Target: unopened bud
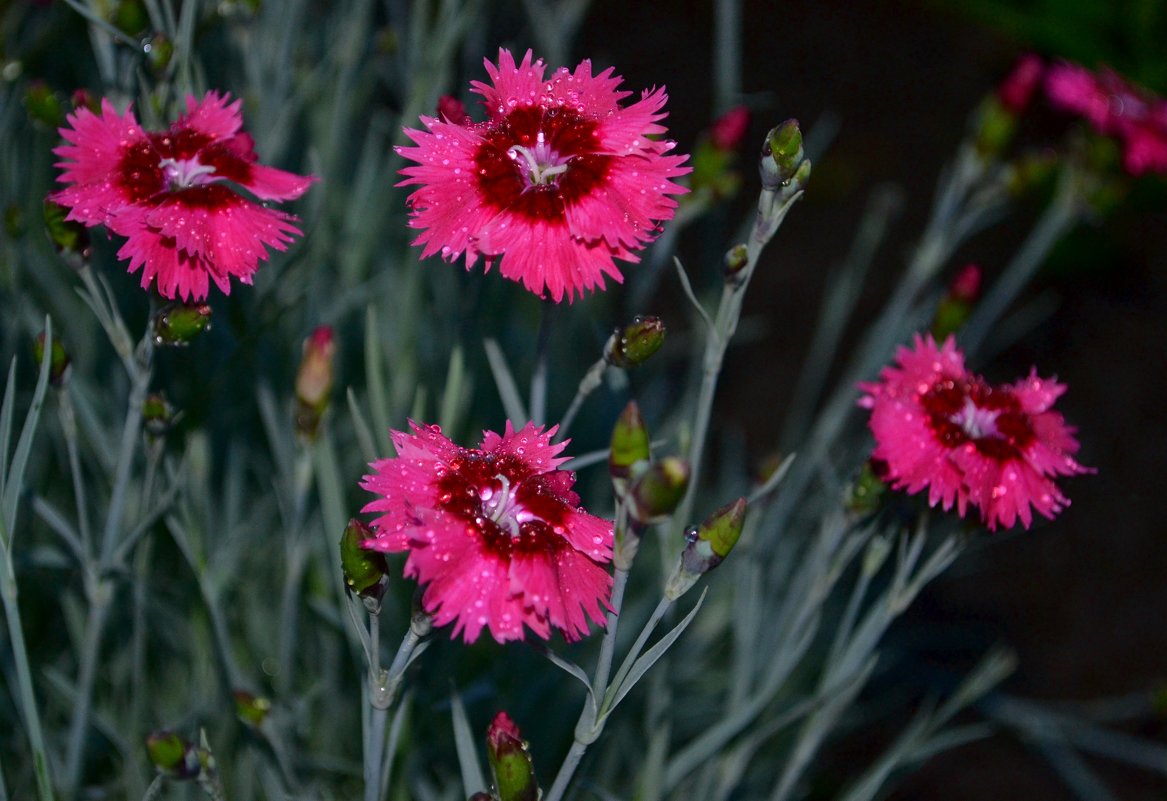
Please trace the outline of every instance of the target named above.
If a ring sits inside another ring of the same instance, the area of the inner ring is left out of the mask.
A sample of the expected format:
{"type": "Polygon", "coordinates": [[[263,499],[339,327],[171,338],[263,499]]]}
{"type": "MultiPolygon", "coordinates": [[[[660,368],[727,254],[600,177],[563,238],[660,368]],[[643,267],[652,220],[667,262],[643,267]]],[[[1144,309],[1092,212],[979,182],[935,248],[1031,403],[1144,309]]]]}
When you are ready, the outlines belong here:
{"type": "Polygon", "coordinates": [[[1035,189],[1051,184],[1059,165],[1057,156],[1051,149],[1046,151],[1026,153],[1011,163],[1007,187],[1009,194],[1015,198],[1023,196],[1035,189]]]}
{"type": "Polygon", "coordinates": [[[676,509],[685,493],[690,475],[690,465],[678,457],[668,456],[651,465],[633,484],[629,493],[629,514],[634,521],[645,525],[662,521],[676,509]]]}
{"type": "Polygon", "coordinates": [[[152,71],[156,74],[163,74],[169,66],[175,51],[174,43],[164,34],[159,32],[143,44],[143,50],[147,56],[148,63],[152,71]]]}
{"type": "Polygon", "coordinates": [[[88,232],[82,223],[67,219],[69,212],[67,208],[51,201],[46,200],[43,207],[45,224],[48,235],[58,252],[70,256],[79,257],[82,262],[87,261],[91,253],[88,232]]]}
{"type": "Polygon", "coordinates": [[[468,801],[494,801],[494,800],[491,794],[487,792],[477,792],[469,797],[468,801]]]}
{"type": "Polygon", "coordinates": [[[295,417],[297,433],[309,441],[315,437],[321,420],[328,406],[333,385],[333,366],[336,350],[331,326],[319,326],[304,342],[301,362],[296,376],[295,387],[297,406],[295,417]]]}
{"type": "Polygon", "coordinates": [[[212,309],[207,303],[189,303],[175,302],[167,305],[158,312],[154,320],[154,340],[156,345],[163,346],[185,347],[204,332],[210,330],[212,321],[212,309]]]}
{"type": "Polygon", "coordinates": [[[498,801],[537,801],[540,794],[534,773],[532,759],[526,742],[522,740],[518,727],[505,712],[499,712],[487,730],[487,751],[498,801]]]}
{"type": "Polygon", "coordinates": [[[236,715],[242,722],[253,728],[258,728],[263,724],[271,709],[271,703],[267,698],[256,696],[244,690],[237,689],[232,692],[236,715]]]}
{"type": "Polygon", "coordinates": [[[160,773],[174,779],[190,779],[199,775],[201,767],[198,751],[190,742],[178,735],[167,731],[156,731],[147,736],[145,742],[148,758],[160,773]]]}
{"type": "Polygon", "coordinates": [[[847,509],[852,515],[863,516],[870,514],[878,510],[880,502],[887,488],[882,478],[887,472],[887,466],[885,462],[873,459],[865,463],[858,477],[850,489],[849,496],[846,502],[847,509]]]}
{"type": "Polygon", "coordinates": [[[20,203],[12,202],[7,205],[4,210],[4,227],[5,231],[11,239],[16,239],[24,235],[26,228],[26,223],[24,210],[20,203]]]}
{"type": "Polygon", "coordinates": [[[976,112],[973,121],[973,134],[977,152],[986,159],[995,157],[1006,149],[1013,140],[1017,124],[1017,116],[1003,105],[999,97],[994,94],[985,98],[976,112]]]}
{"type": "Polygon", "coordinates": [[[797,120],[791,119],[783,123],[769,132],[763,145],[760,166],[761,177],[764,188],[775,189],[787,183],[795,174],[804,160],[803,139],[797,120]]]}
{"type": "Polygon", "coordinates": [[[351,519],[345,529],[340,540],[341,562],[345,583],[349,590],[363,597],[379,599],[384,590],[384,579],[388,570],[386,561],[382,552],[365,549],[363,544],[374,538],[373,532],[362,522],[356,519],[351,519]]]}
{"type": "Polygon", "coordinates": [[[1021,56],[1015,63],[1010,72],[997,88],[997,97],[1003,107],[1015,116],[1019,116],[1027,110],[1038,87],[1044,77],[1045,65],[1040,57],[1032,53],[1028,53],[1021,56]]]}
{"type": "Polygon", "coordinates": [[[65,116],[61,101],[53,90],[44,81],[32,81],[26,91],[24,100],[27,113],[34,122],[53,130],[57,128],[64,122],[65,116]]]}
{"type": "Polygon", "coordinates": [[[709,137],[712,144],[721,150],[730,151],[736,150],[741,144],[747,131],[750,117],[748,109],[744,106],[740,105],[730,109],[713,122],[709,130],[709,137]]]}
{"type": "Polygon", "coordinates": [[[736,281],[742,278],[749,261],[749,251],[746,244],[736,244],[726,252],[723,262],[723,273],[728,281],[736,281]]]}
{"type": "Polygon", "coordinates": [[[443,95],[438,99],[437,113],[439,118],[447,122],[455,124],[465,124],[471,122],[471,118],[463,102],[457,97],[450,95],[443,95]]]}
{"type": "Polygon", "coordinates": [[[84,88],[75,89],[71,96],[71,103],[74,109],[86,108],[96,114],[101,113],[101,104],[100,99],[84,88]]]}
{"type": "Polygon", "coordinates": [[[650,458],[650,443],[649,434],[637,404],[631,400],[618,419],[612,433],[609,460],[609,470],[613,480],[618,485],[617,490],[622,493],[628,479],[638,473],[647,463],[650,458]]]}
{"type": "Polygon", "coordinates": [[[730,553],[740,537],[743,527],[747,503],[744,497],[721,508],[708,517],[700,526],[691,528],[686,532],[687,544],[676,567],[665,588],[665,596],[674,601],[691,588],[700,577],[717,567],[730,553]]]}
{"type": "Polygon", "coordinates": [[[171,430],[178,418],[173,408],[163,393],[151,393],[145,398],[142,409],[143,425],[144,429],[148,435],[156,438],[164,436],[171,430]]]}
{"type": "Polygon", "coordinates": [[[149,17],[142,0],[120,0],[115,7],[112,22],[117,28],[132,36],[137,36],[145,32],[149,24],[149,17]]]}
{"type": "Polygon", "coordinates": [[[974,264],[968,264],[959,272],[950,285],[948,291],[938,304],[931,329],[933,336],[939,340],[943,340],[961,328],[967,320],[980,294],[982,275],[980,267],[974,264]]]}
{"type": "Polygon", "coordinates": [[[604,358],[609,364],[626,369],[640,365],[654,354],[662,345],[667,331],[660,318],[653,316],[636,316],[629,325],[615,330],[606,344],[604,358]]]}
{"type": "MultiPolygon", "coordinates": [[[[49,382],[56,388],[61,388],[67,376],[70,363],[70,358],[63,345],[59,339],[54,338],[51,345],[49,358],[50,362],[49,382]]],[[[41,332],[34,343],[34,357],[38,367],[42,364],[45,354],[45,333],[41,332]]]]}

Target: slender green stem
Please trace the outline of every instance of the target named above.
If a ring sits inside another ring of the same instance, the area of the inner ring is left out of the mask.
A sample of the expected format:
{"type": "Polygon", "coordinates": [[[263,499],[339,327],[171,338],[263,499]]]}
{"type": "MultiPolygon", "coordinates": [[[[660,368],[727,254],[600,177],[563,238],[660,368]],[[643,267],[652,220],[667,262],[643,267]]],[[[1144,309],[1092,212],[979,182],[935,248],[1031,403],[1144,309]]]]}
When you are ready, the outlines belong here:
{"type": "Polygon", "coordinates": [[[610,599],[611,608],[607,614],[606,629],[602,642],[593,687],[597,699],[602,698],[606,691],[613,659],[616,635],[619,621],[619,613],[622,607],[622,602],[629,575],[629,570],[616,568],[614,572],[613,586],[610,599]]]}
{"type": "Polygon", "coordinates": [[[369,612],[369,654],[370,658],[368,684],[370,711],[367,722],[364,750],[364,774],[365,786],[364,801],[379,801],[384,758],[386,757],[385,738],[388,722],[388,710],[396,698],[406,669],[429,627],[428,618],[415,618],[405,635],[388,669],[383,670],[380,666],[380,649],[379,618],[377,613],[369,612]]]}
{"type": "Polygon", "coordinates": [[[66,753],[65,782],[65,794],[67,799],[76,797],[80,782],[83,763],[84,749],[92,703],[92,693],[97,671],[102,634],[107,621],[112,588],[105,580],[97,579],[91,594],[82,646],[78,682],[78,692],[74,704],[66,753]]]}
{"type": "Polygon", "coordinates": [[[532,376],[529,407],[532,422],[540,426],[545,423],[548,382],[548,356],[554,304],[543,300],[541,308],[541,318],[537,338],[535,364],[532,376]]]}
{"type": "Polygon", "coordinates": [[[592,364],[581,380],[575,395],[568,408],[562,417],[555,439],[560,442],[565,438],[584,401],[593,391],[599,387],[608,365],[607,361],[602,358],[592,364]]]}
{"type": "Polygon", "coordinates": [[[84,552],[87,556],[92,555],[93,546],[84,484],[78,447],[78,431],[76,421],[76,413],[67,386],[58,394],[59,404],[58,410],[61,426],[64,436],[74,493],[78,527],[84,552]]]}
{"type": "MultiPolygon", "coordinates": [[[[15,574],[10,552],[4,548],[3,558],[0,562],[0,594],[3,598],[7,627],[17,675],[20,708],[27,732],[34,763],[34,772],[40,801],[52,801],[54,796],[48,768],[48,761],[40,719],[33,688],[31,672],[18,609],[17,598],[18,594],[15,574]]],[[[10,542],[10,532],[2,531],[4,542],[10,542]]],[[[0,515],[0,527],[7,527],[0,515]]]]}
{"type": "Polygon", "coordinates": [[[165,785],[165,778],[161,775],[157,775],[147,788],[142,798],[142,801],[154,801],[161,796],[162,791],[165,785]]]}

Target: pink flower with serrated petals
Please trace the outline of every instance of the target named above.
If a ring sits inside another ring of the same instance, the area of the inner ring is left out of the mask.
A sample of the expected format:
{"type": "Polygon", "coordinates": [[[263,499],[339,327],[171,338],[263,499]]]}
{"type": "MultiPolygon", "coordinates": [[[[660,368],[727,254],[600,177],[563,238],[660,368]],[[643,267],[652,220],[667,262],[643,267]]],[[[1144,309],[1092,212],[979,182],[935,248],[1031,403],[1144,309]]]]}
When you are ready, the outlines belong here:
{"type": "Polygon", "coordinates": [[[485,60],[490,83],[472,81],[472,91],[482,96],[488,120],[478,123],[421,117],[425,130],[405,129],[415,146],[398,148],[399,153],[417,164],[404,168],[402,185],[417,186],[410,196],[411,227],[423,230],[413,244],[423,246],[422,258],[440,254],[448,262],[464,256],[469,270],[481,254],[488,270],[498,260],[501,274],[542,297],[546,293],[557,302],[604,286],[605,277],[623,281],[614,259],[637,262],[636,252],[657,236],[660,223],[673,217],[677,203],[671,196],[688,191],[672,180],[688,172],[683,155],[669,155],[674,143],[657,138],[667,131],[660,123],[667,96],[663,88],[643,92],[640,100],[624,107],[618,103],[631,93],[617,90],[621,80],[610,68],[594,76],[588,59],[571,71],[562,67],[545,80],[545,65],[528,51],[518,65],[509,51],[501,49],[497,66],[485,60]]]}
{"type": "Polygon", "coordinates": [[[315,179],[258,164],[251,137],[241,130],[240,101],[231,102],[229,96],[209,91],[201,101],[188,95],[185,113],[165,131],[145,132],[130,109],[120,115],[108,100],[103,100],[100,115],[83,106],[70,115],[60,134],[68,142],[53,151],[62,158],[60,182],[68,186],[50,195],[50,200],[69,208],[68,218],[92,226],[101,225],[126,239],[117,257],[130,260],[129,272],[142,271],[141,286],[146,289],[155,278],[157,291],[166,298],[206,299],[211,281],[229,295],[231,275],[249,285],[260,261],[268,257],[267,247],[283,251],[299,232],[294,216],[268,208],[238,193],[234,187],[242,187],[263,202],[297,199],[315,179]]]}
{"type": "Polygon", "coordinates": [[[990,530],[1012,526],[1019,520],[1028,529],[1035,509],[1049,519],[1071,503],[1053,481],[1054,477],[1093,472],[1072,458],[1079,448],[1072,429],[1052,407],[1066,387],[1052,379],[1040,379],[1035,373],[1013,384],[992,386],[968,370],[952,336],[939,347],[931,336],[915,336],[914,348],[899,348],[896,365],[883,368],[879,381],[860,384],[865,394],[859,405],[871,410],[870,427],[877,443],[871,457],[887,465],[886,477],[893,487],[915,494],[927,488],[929,504],[949,509],[955,504],[962,517],[970,506],[977,506],[990,530]]]}
{"type": "Polygon", "coordinates": [[[544,640],[557,628],[570,641],[588,634],[588,619],[603,626],[613,580],[604,566],[612,559],[613,523],[584,512],[573,488],[575,473],[557,469],[566,459],[558,456],[567,443],[551,444],[556,427],[545,431],[529,423],[516,433],[508,420],[503,435],[487,431],[479,448],[461,448],[443,435],[438,427],[411,423],[412,433],[391,432],[398,457],[376,461],[360,486],[380,496],[363,509],[380,515],[372,522],[376,536],[363,544],[366,548],[387,552],[406,552],[405,576],[416,578],[424,588],[422,602],[437,626],[454,623],[452,634],[472,643],[486,626],[498,643],[524,638],[524,625],[544,640]]]}

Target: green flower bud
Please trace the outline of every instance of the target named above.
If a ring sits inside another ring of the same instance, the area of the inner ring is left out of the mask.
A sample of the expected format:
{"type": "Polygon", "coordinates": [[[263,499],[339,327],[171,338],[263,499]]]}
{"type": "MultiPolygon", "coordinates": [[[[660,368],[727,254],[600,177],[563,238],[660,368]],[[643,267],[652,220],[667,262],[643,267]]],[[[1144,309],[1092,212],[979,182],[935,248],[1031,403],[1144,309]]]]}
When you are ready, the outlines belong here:
{"type": "Polygon", "coordinates": [[[211,328],[212,308],[206,303],[187,303],[176,302],[167,305],[160,310],[154,320],[154,340],[156,345],[186,347],[198,336],[211,328]]]}
{"type": "Polygon", "coordinates": [[[16,239],[23,236],[26,230],[26,223],[24,210],[20,204],[16,202],[12,202],[5,207],[4,214],[4,228],[6,232],[11,239],[16,239]]]}
{"type": "Polygon", "coordinates": [[[253,728],[257,728],[261,726],[271,710],[271,702],[266,698],[256,696],[244,690],[236,689],[232,694],[237,717],[244,723],[253,728]]]}
{"type": "Polygon", "coordinates": [[[652,316],[642,317],[637,315],[629,325],[615,330],[606,344],[604,359],[610,364],[627,369],[641,364],[653,355],[663,344],[666,332],[664,324],[658,317],[652,316]]]}
{"type": "Polygon", "coordinates": [[[115,26],[131,36],[138,36],[145,32],[149,25],[149,16],[142,0],[121,0],[117,5],[114,11],[112,21],[115,26]]]}
{"type": "Polygon", "coordinates": [[[356,519],[351,519],[346,527],[339,543],[342,567],[346,585],[350,590],[365,598],[379,599],[384,589],[383,580],[387,573],[387,564],[382,553],[362,548],[363,543],[373,538],[373,532],[363,523],[356,519]]]}
{"type": "Polygon", "coordinates": [[[730,553],[740,537],[743,528],[747,502],[743,497],[719,509],[711,515],[698,527],[690,528],[686,533],[687,544],[673,573],[666,585],[665,596],[674,601],[691,588],[698,578],[718,566],[730,553]]]}
{"type": "Polygon", "coordinates": [[[722,267],[723,273],[727,280],[732,282],[744,277],[743,273],[748,263],[749,257],[749,253],[747,245],[743,244],[737,244],[730,248],[725,254],[722,267]]]}
{"type": "Polygon", "coordinates": [[[30,118],[36,123],[53,130],[62,125],[65,119],[65,113],[60,99],[47,84],[42,81],[33,81],[29,85],[25,95],[25,106],[30,118]]]}
{"type": "MultiPolygon", "coordinates": [[[[57,388],[61,388],[67,376],[70,363],[70,358],[63,345],[59,339],[54,338],[51,345],[50,362],[50,383],[57,388]]],[[[45,333],[41,332],[34,343],[34,357],[38,368],[45,357],[45,333]]]]}
{"type": "Polygon", "coordinates": [[[146,398],[143,404],[143,425],[147,434],[153,437],[161,437],[167,434],[173,427],[178,418],[173,409],[163,393],[151,393],[146,398]]]}
{"type": "Polygon", "coordinates": [[[887,488],[880,476],[881,473],[886,473],[886,463],[869,461],[864,464],[859,476],[851,487],[849,496],[846,502],[846,509],[852,514],[858,516],[865,516],[878,510],[882,498],[887,488]]]}
{"type": "Polygon", "coordinates": [[[331,326],[320,326],[313,331],[303,344],[302,357],[295,383],[297,406],[295,414],[296,431],[303,439],[310,441],[315,438],[321,421],[329,403],[334,379],[333,367],[336,350],[331,326]]]}
{"type": "Polygon", "coordinates": [[[540,794],[527,744],[522,740],[518,728],[505,712],[499,712],[488,729],[487,736],[488,759],[494,779],[495,787],[499,801],[537,801],[540,794]]]}
{"type": "Polygon", "coordinates": [[[145,743],[149,760],[162,774],[175,779],[190,779],[199,775],[201,768],[198,751],[190,742],[178,735],[167,731],[156,731],[147,736],[145,743]]]}
{"type": "Polygon", "coordinates": [[[43,207],[46,230],[58,252],[80,258],[82,262],[87,261],[91,253],[88,232],[82,223],[66,219],[69,212],[67,208],[46,199],[43,207]]]}
{"type": "Polygon", "coordinates": [[[1013,112],[1003,105],[998,96],[994,94],[989,96],[983,101],[974,118],[974,138],[976,150],[983,158],[990,159],[995,158],[1003,152],[1013,140],[1017,125],[1017,117],[1013,112]]]}
{"type": "Polygon", "coordinates": [[[650,437],[636,401],[630,401],[618,419],[612,433],[609,460],[609,470],[619,494],[623,494],[629,478],[641,472],[650,458],[650,437]]]}
{"type": "Polygon", "coordinates": [[[155,74],[163,74],[170,64],[175,50],[173,42],[162,33],[156,33],[152,38],[143,43],[143,50],[147,56],[148,64],[155,74]]]}
{"type": "Polygon", "coordinates": [[[770,131],[763,145],[760,168],[763,186],[768,189],[775,189],[787,183],[794,175],[804,161],[803,140],[797,120],[790,119],[770,131]]]}
{"type": "Polygon", "coordinates": [[[634,521],[644,525],[659,522],[664,519],[676,509],[685,493],[690,475],[690,466],[681,458],[669,456],[651,465],[634,483],[629,493],[629,514],[634,521]]]}

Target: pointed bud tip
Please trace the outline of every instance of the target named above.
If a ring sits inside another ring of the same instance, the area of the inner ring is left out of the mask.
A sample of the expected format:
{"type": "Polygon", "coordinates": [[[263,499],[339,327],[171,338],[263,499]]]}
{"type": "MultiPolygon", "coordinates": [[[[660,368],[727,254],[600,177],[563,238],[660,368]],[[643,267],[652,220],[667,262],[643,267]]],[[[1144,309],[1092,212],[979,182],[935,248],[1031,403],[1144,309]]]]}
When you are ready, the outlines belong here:
{"type": "Polygon", "coordinates": [[[610,446],[609,465],[610,473],[614,479],[626,479],[634,472],[636,467],[650,459],[650,437],[636,401],[631,401],[620,415],[613,429],[610,446]]]}
{"type": "Polygon", "coordinates": [[[366,549],[363,544],[374,538],[374,534],[370,528],[360,520],[351,519],[345,529],[339,542],[342,568],[346,585],[352,591],[363,597],[379,598],[384,588],[383,580],[387,574],[388,569],[384,555],[378,551],[366,549]]]}

